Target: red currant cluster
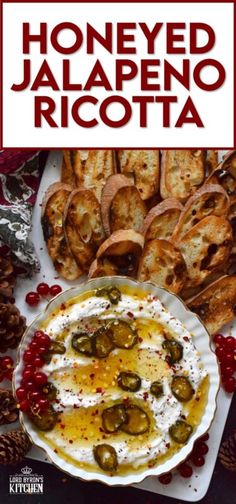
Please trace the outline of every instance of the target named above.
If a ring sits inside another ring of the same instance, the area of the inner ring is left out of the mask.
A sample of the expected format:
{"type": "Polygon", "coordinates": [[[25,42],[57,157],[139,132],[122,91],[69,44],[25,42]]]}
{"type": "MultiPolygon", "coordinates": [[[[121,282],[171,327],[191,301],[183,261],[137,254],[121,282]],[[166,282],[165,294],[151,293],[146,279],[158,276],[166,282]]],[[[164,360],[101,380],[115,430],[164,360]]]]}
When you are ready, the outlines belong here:
{"type": "MultiPolygon", "coordinates": [[[[206,434],[200,438],[195,442],[193,450],[185,462],[179,465],[177,469],[180,475],[185,478],[190,478],[193,473],[193,469],[189,462],[190,462],[196,467],[201,467],[205,464],[205,460],[204,456],[208,453],[208,447],[206,442],[209,438],[209,434],[206,434]]],[[[172,472],[169,472],[162,475],[158,478],[160,482],[165,485],[169,484],[172,480],[172,472]]]]}
{"type": "Polygon", "coordinates": [[[51,287],[46,283],[39,283],[37,287],[36,292],[32,291],[27,293],[25,299],[26,303],[31,306],[37,306],[40,301],[40,296],[45,296],[49,295],[53,297],[60,293],[62,290],[61,286],[56,284],[51,286],[51,287]]]}
{"type": "Polygon", "coordinates": [[[47,385],[48,379],[46,374],[38,370],[44,363],[43,356],[49,349],[51,342],[50,337],[42,331],[36,331],[31,342],[23,355],[23,360],[25,364],[22,374],[22,378],[20,386],[16,391],[16,395],[19,402],[19,407],[21,411],[28,411],[32,410],[45,411],[49,406],[49,402],[43,391],[43,387],[47,385]]]}
{"type": "Polygon", "coordinates": [[[12,380],[12,375],[14,366],[14,362],[12,358],[10,356],[6,356],[1,358],[0,359],[0,382],[4,380],[5,379],[12,380]]]}
{"type": "Polygon", "coordinates": [[[217,357],[220,364],[221,376],[222,381],[222,385],[226,392],[233,393],[236,389],[236,380],[234,376],[236,371],[236,339],[231,336],[225,337],[221,334],[216,334],[213,339],[213,341],[216,346],[215,352],[217,357]]]}

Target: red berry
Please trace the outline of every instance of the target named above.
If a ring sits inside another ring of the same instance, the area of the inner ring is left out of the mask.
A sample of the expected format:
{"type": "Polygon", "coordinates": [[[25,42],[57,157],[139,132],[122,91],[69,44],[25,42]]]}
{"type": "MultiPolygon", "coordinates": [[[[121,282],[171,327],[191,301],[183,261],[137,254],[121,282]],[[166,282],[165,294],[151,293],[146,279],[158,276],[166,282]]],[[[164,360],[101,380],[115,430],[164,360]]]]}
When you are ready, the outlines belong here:
{"type": "Polygon", "coordinates": [[[33,339],[29,345],[28,349],[33,351],[36,352],[38,351],[38,342],[34,340],[33,339]]]}
{"type": "Polygon", "coordinates": [[[26,350],[23,355],[23,360],[28,364],[32,364],[34,360],[35,356],[35,353],[31,350],[26,350]]]}
{"type": "Polygon", "coordinates": [[[16,393],[17,399],[21,401],[22,400],[26,398],[27,396],[27,392],[25,388],[21,387],[20,387],[16,389],[16,393]]]}
{"type": "Polygon", "coordinates": [[[53,285],[50,288],[50,294],[51,296],[55,296],[61,292],[62,292],[62,289],[60,285],[55,285],[57,284],[53,285]]]}
{"type": "Polygon", "coordinates": [[[8,356],[1,358],[1,360],[0,365],[2,369],[9,369],[13,368],[14,362],[12,358],[8,356]]]}
{"type": "Polygon", "coordinates": [[[165,485],[167,485],[171,482],[172,478],[172,473],[170,472],[159,476],[158,478],[160,482],[161,483],[165,485]]]}
{"type": "Polygon", "coordinates": [[[24,382],[25,384],[25,388],[26,386],[27,391],[34,391],[36,388],[35,383],[33,381],[27,381],[29,382],[24,382]]]}
{"type": "Polygon", "coordinates": [[[46,374],[42,372],[36,372],[34,375],[34,382],[38,385],[42,385],[42,386],[46,384],[48,379],[46,374]]]}
{"type": "Polygon", "coordinates": [[[26,399],[25,399],[21,401],[20,404],[20,410],[24,412],[24,411],[28,411],[30,408],[30,402],[26,399]]]}
{"type": "Polygon", "coordinates": [[[41,354],[45,354],[43,353],[47,352],[48,348],[44,346],[40,346],[39,348],[38,346],[38,353],[41,354]]]}
{"type": "Polygon", "coordinates": [[[193,463],[196,467],[200,467],[204,465],[205,464],[205,460],[203,456],[199,455],[195,455],[192,457],[192,461],[193,463]]]}
{"type": "Polygon", "coordinates": [[[29,397],[30,401],[35,402],[35,403],[39,401],[41,398],[42,400],[42,396],[41,392],[37,391],[32,391],[29,393],[29,397]]]}
{"type": "Polygon", "coordinates": [[[213,341],[215,345],[219,346],[223,346],[225,341],[225,339],[223,335],[221,334],[215,334],[213,338],[213,341]]]}
{"type": "Polygon", "coordinates": [[[223,358],[225,354],[225,350],[224,350],[223,346],[217,346],[216,351],[215,349],[215,353],[217,357],[220,360],[218,361],[222,361],[223,358]]]}
{"type": "Polygon", "coordinates": [[[40,300],[40,297],[38,293],[36,292],[28,292],[25,298],[26,303],[30,305],[30,306],[34,306],[38,304],[40,300]]]}
{"type": "Polygon", "coordinates": [[[38,341],[40,345],[41,346],[45,346],[47,348],[50,346],[51,342],[51,340],[49,336],[45,333],[43,333],[38,339],[38,341]]]}
{"type": "Polygon", "coordinates": [[[44,331],[39,330],[35,331],[34,336],[35,341],[40,342],[41,336],[42,336],[46,333],[42,332],[44,331]]]}
{"type": "Polygon", "coordinates": [[[22,374],[24,380],[29,381],[33,379],[34,373],[33,369],[25,369],[22,374]]]}
{"type": "Polygon", "coordinates": [[[195,453],[197,456],[206,455],[208,453],[209,449],[206,443],[199,441],[197,441],[194,449],[195,453]]]}
{"type": "Polygon", "coordinates": [[[34,364],[35,368],[39,368],[43,366],[44,364],[43,358],[42,360],[40,357],[35,357],[34,362],[34,364]]]}
{"type": "Polygon", "coordinates": [[[234,337],[230,336],[229,336],[225,338],[225,346],[228,351],[234,350],[236,347],[236,339],[234,337]]]}
{"type": "Polygon", "coordinates": [[[209,438],[209,434],[207,433],[205,434],[199,438],[202,442],[206,442],[209,438]]]}
{"type": "Polygon", "coordinates": [[[37,287],[37,292],[42,296],[46,296],[49,292],[49,285],[46,283],[39,283],[37,287]]]}
{"type": "Polygon", "coordinates": [[[43,411],[44,411],[49,408],[49,401],[46,399],[40,399],[38,403],[39,409],[43,411]]]}
{"type": "Polygon", "coordinates": [[[236,385],[236,380],[235,378],[231,376],[232,377],[227,377],[223,382],[223,386],[226,392],[231,393],[233,393],[235,391],[236,385]]]}
{"type": "Polygon", "coordinates": [[[234,367],[231,365],[222,365],[221,367],[221,371],[223,382],[225,378],[225,377],[232,376],[234,373],[234,367]]]}
{"type": "Polygon", "coordinates": [[[230,364],[234,364],[234,355],[233,353],[228,351],[228,352],[223,355],[222,359],[222,363],[226,365],[227,364],[232,365],[230,364]]]}
{"type": "Polygon", "coordinates": [[[191,477],[193,473],[193,469],[192,468],[189,464],[185,463],[184,463],[179,466],[178,465],[178,470],[182,477],[187,478],[191,477]]]}

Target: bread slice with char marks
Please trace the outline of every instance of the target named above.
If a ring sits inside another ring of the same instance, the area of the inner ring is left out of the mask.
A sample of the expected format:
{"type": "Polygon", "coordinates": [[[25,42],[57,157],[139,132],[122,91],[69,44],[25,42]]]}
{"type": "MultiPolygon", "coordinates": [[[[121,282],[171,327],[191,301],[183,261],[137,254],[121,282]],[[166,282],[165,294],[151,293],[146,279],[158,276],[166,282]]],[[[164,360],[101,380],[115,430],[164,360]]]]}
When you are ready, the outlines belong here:
{"type": "Polygon", "coordinates": [[[173,197],[184,203],[199,187],[204,182],[205,174],[205,151],[199,150],[162,150],[161,169],[161,196],[165,199],[168,197],[173,197]]]}
{"type": "Polygon", "coordinates": [[[169,198],[154,206],[148,213],[144,221],[142,231],[145,237],[145,241],[156,239],[163,239],[167,240],[170,239],[178,221],[183,207],[181,203],[177,200],[173,198],[169,198]]]}
{"type": "Polygon", "coordinates": [[[175,227],[172,238],[174,244],[181,240],[184,235],[195,225],[204,218],[210,215],[214,215],[223,217],[227,217],[229,209],[229,199],[227,194],[219,184],[207,184],[198,189],[192,197],[187,202],[180,216],[178,223],[175,227]]]}
{"type": "Polygon", "coordinates": [[[73,151],[66,149],[68,150],[63,150],[63,155],[61,171],[61,182],[64,183],[71,185],[72,187],[76,187],[76,181],[74,172],[72,167],[71,160],[72,155],[73,151]]]}
{"type": "Polygon", "coordinates": [[[100,203],[101,197],[102,190],[108,177],[114,173],[115,171],[114,154],[112,150],[74,150],[72,157],[72,166],[76,180],[76,185],[80,187],[82,186],[88,189],[92,189],[100,203]]]}
{"type": "Polygon", "coordinates": [[[184,235],[178,244],[178,246],[185,260],[187,268],[187,279],[185,284],[185,288],[191,287],[195,287],[202,284],[207,277],[214,271],[220,268],[228,260],[232,245],[232,230],[228,220],[223,217],[215,216],[211,215],[203,219],[184,235]]]}
{"type": "Polygon", "coordinates": [[[101,258],[99,259],[95,259],[92,263],[89,270],[88,274],[88,278],[94,278],[106,276],[112,276],[117,275],[119,274],[118,267],[106,258],[101,258]]]}
{"type": "Polygon", "coordinates": [[[218,163],[218,150],[207,150],[206,160],[206,164],[207,170],[209,174],[217,167],[218,163]]]}
{"type": "Polygon", "coordinates": [[[101,207],[102,219],[105,231],[108,236],[115,231],[122,229],[133,229],[136,231],[140,231],[147,212],[145,204],[140,195],[139,191],[132,182],[131,179],[121,174],[117,174],[109,177],[102,192],[101,207]]]}
{"type": "Polygon", "coordinates": [[[227,193],[230,199],[230,205],[236,203],[236,151],[229,151],[224,157],[222,161],[215,169],[207,178],[205,184],[220,184],[227,193]]]}
{"type": "Polygon", "coordinates": [[[97,252],[97,258],[99,262],[101,258],[102,259],[107,259],[118,269],[118,273],[121,274],[131,276],[135,276],[137,269],[138,261],[143,249],[144,243],[144,238],[141,234],[137,232],[132,229],[128,230],[119,230],[114,232],[110,237],[105,240],[99,248],[97,252]]]}
{"type": "Polygon", "coordinates": [[[95,257],[97,249],[101,244],[105,237],[101,219],[100,206],[95,194],[90,190],[81,188],[73,191],[70,195],[67,202],[64,213],[64,228],[68,244],[74,256],[77,263],[84,271],[88,271],[91,263],[95,257]]]}
{"type": "Polygon", "coordinates": [[[184,284],[186,276],[186,267],[185,262],[179,250],[171,243],[166,240],[153,239],[147,242],[144,247],[139,263],[138,273],[137,277],[139,281],[151,281],[157,285],[165,288],[172,292],[176,293],[180,292],[184,284]]]}
{"type": "Polygon", "coordinates": [[[236,312],[236,275],[231,275],[227,276],[223,276],[208,286],[203,291],[186,302],[190,310],[199,315],[211,335],[212,334],[217,333],[222,327],[224,325],[230,322],[235,318],[236,312]]]}
{"type": "Polygon", "coordinates": [[[63,214],[69,197],[72,190],[71,186],[59,182],[51,185],[45,194],[42,204],[42,215],[41,220],[44,238],[46,243],[49,255],[53,262],[55,268],[59,275],[60,275],[67,280],[74,280],[83,274],[82,270],[77,264],[66,241],[63,225],[63,214]]]}
{"type": "Polygon", "coordinates": [[[118,159],[118,163],[121,173],[128,175],[128,174],[133,175],[135,184],[140,193],[142,199],[145,200],[150,198],[157,193],[159,188],[160,166],[160,155],[159,150],[118,150],[117,155],[118,159]]]}

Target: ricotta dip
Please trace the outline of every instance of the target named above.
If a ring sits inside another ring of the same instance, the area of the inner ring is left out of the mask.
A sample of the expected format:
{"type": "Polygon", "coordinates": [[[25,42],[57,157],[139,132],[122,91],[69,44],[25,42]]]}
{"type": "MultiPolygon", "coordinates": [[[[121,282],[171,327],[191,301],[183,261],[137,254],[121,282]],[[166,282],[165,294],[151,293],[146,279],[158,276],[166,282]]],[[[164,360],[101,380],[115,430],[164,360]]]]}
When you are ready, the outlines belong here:
{"type": "Polygon", "coordinates": [[[51,361],[41,369],[48,375],[48,380],[57,388],[57,397],[53,405],[58,414],[58,421],[52,431],[39,433],[59,454],[76,465],[91,470],[100,470],[94,456],[94,447],[103,443],[112,446],[116,452],[117,462],[116,474],[154,466],[160,460],[170,457],[183,446],[175,442],[170,434],[170,427],[180,420],[188,422],[193,430],[200,423],[207,399],[207,388],[208,378],[191,335],[181,322],[174,317],[161,303],[157,297],[134,288],[122,287],[120,291],[121,295],[117,304],[113,304],[105,292],[98,295],[96,291],[87,292],[64,303],[48,317],[41,327],[52,339],[61,342],[65,347],[65,354],[53,354],[51,361]],[[72,337],[79,331],[92,337],[95,331],[120,321],[126,322],[137,335],[137,343],[130,348],[119,348],[115,346],[104,359],[78,352],[72,347],[72,337]],[[103,411],[117,404],[136,405],[146,413],[150,422],[149,428],[146,432],[136,435],[125,432],[122,427],[114,432],[106,432],[102,419],[103,411]],[[175,375],[187,378],[192,388],[192,396],[186,401],[179,400],[173,392],[171,384],[175,375]],[[125,390],[118,385],[118,377],[121,372],[135,373],[142,380],[137,391],[125,390]],[[179,343],[182,348],[182,357],[174,363],[171,359],[162,342],[171,340],[179,343]],[[158,397],[150,391],[152,383],[157,381],[162,384],[162,392],[158,397]]]}

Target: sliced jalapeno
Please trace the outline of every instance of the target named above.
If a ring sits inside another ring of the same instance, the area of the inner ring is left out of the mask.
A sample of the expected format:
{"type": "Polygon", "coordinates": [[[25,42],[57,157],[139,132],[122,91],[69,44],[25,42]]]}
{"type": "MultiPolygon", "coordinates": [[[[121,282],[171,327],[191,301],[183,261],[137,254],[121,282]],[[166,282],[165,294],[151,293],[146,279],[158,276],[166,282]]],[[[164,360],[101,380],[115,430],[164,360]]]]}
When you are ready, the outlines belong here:
{"type": "Polygon", "coordinates": [[[182,345],[178,342],[174,340],[165,340],[162,344],[162,348],[167,350],[168,353],[170,358],[170,364],[173,364],[180,361],[182,359],[183,353],[183,349],[182,345]]]}
{"type": "Polygon", "coordinates": [[[100,328],[94,335],[92,339],[92,345],[93,355],[94,355],[99,358],[103,358],[107,357],[114,347],[111,337],[111,330],[105,327],[104,328],[100,328]]]}
{"type": "Polygon", "coordinates": [[[161,397],[163,394],[163,386],[161,382],[159,381],[154,381],[151,385],[150,390],[151,394],[152,394],[157,398],[161,397]]]}
{"type": "Polygon", "coordinates": [[[121,320],[117,320],[117,321],[112,322],[109,326],[112,332],[111,337],[113,342],[115,346],[119,348],[130,349],[137,343],[138,339],[138,335],[136,331],[132,329],[132,327],[126,322],[121,320]]]}
{"type": "Polygon", "coordinates": [[[135,373],[131,372],[120,372],[120,373],[117,380],[118,384],[119,387],[126,391],[130,391],[135,392],[139,390],[141,386],[141,380],[139,376],[135,373]]]}
{"type": "Polygon", "coordinates": [[[150,425],[150,421],[148,416],[144,410],[143,410],[139,407],[135,405],[131,405],[126,408],[127,420],[126,422],[121,425],[121,430],[129,434],[134,435],[139,435],[143,434],[149,430],[150,425]]]}
{"type": "Polygon", "coordinates": [[[172,380],[171,387],[172,392],[177,399],[182,402],[186,402],[190,400],[194,394],[194,390],[189,380],[184,376],[174,376],[172,380]]]}
{"type": "Polygon", "coordinates": [[[96,461],[102,470],[106,471],[114,471],[117,469],[118,463],[117,455],[115,450],[111,445],[107,444],[104,444],[106,443],[95,446],[94,445],[93,451],[94,457],[96,461]]]}
{"type": "Polygon", "coordinates": [[[182,420],[177,420],[175,424],[172,425],[169,429],[169,433],[172,439],[177,443],[178,443],[182,444],[187,442],[193,430],[192,426],[186,422],[182,420]]]}
{"type": "Polygon", "coordinates": [[[30,418],[36,427],[43,431],[49,431],[53,429],[57,422],[58,413],[50,406],[47,410],[39,414],[32,414],[31,413],[30,418]]]}
{"type": "Polygon", "coordinates": [[[84,355],[88,356],[92,356],[93,354],[92,341],[92,337],[85,333],[80,332],[73,335],[71,344],[74,350],[84,355]]]}
{"type": "Polygon", "coordinates": [[[42,390],[45,395],[46,395],[48,400],[51,401],[55,400],[56,398],[57,392],[57,388],[50,382],[48,382],[43,388],[42,390]]]}
{"type": "Polygon", "coordinates": [[[56,341],[52,341],[50,345],[49,350],[43,354],[43,359],[47,365],[48,364],[49,364],[52,358],[52,355],[55,354],[64,354],[66,351],[66,347],[60,342],[56,341]]]}
{"type": "Polygon", "coordinates": [[[109,287],[107,288],[102,288],[97,290],[96,292],[96,296],[99,297],[108,297],[111,303],[117,305],[121,299],[121,294],[120,290],[116,287],[109,287]]]}
{"type": "Polygon", "coordinates": [[[115,405],[104,410],[103,409],[102,416],[102,424],[104,429],[107,433],[111,433],[116,432],[125,421],[127,421],[127,416],[125,408],[123,404],[115,404],[115,405]]]}

